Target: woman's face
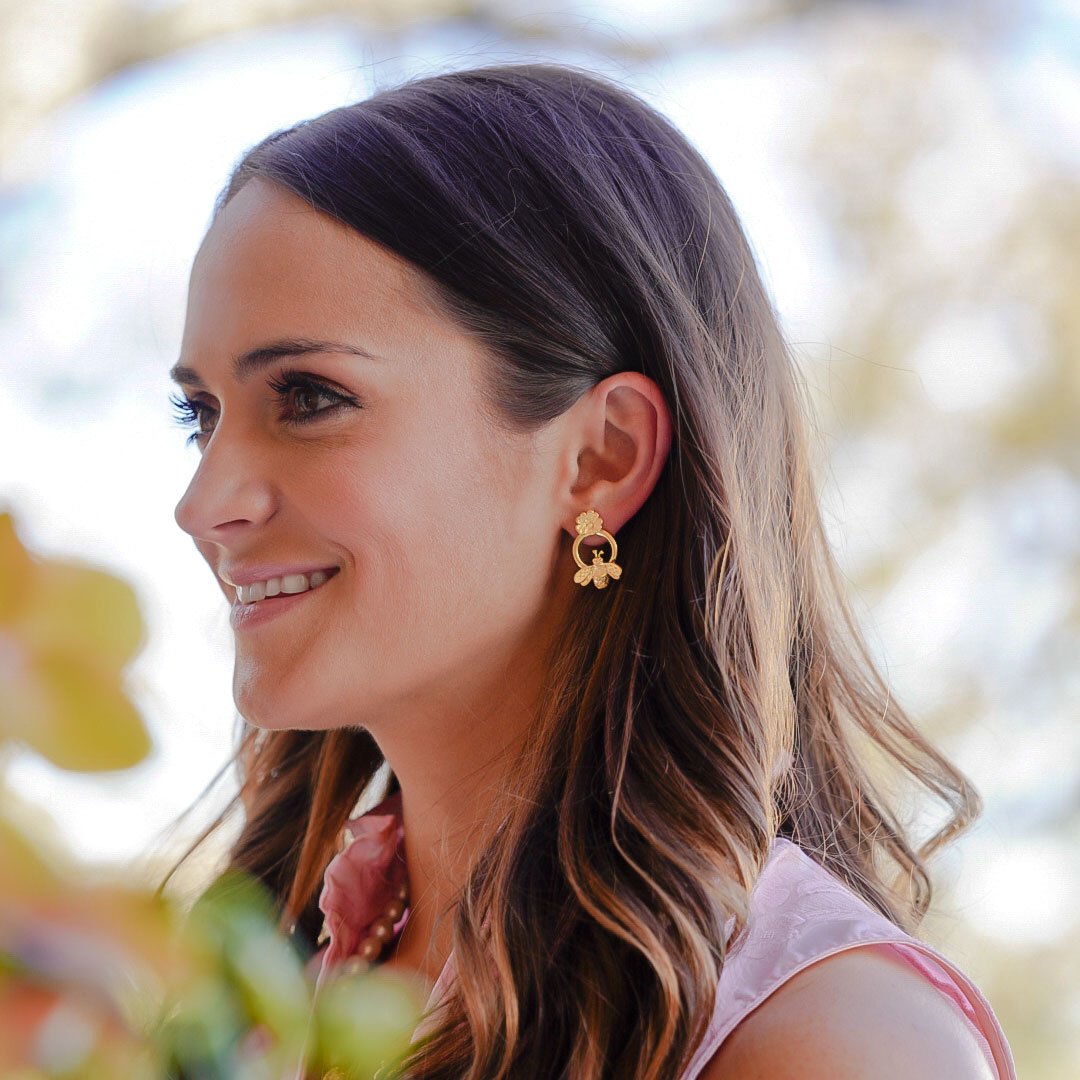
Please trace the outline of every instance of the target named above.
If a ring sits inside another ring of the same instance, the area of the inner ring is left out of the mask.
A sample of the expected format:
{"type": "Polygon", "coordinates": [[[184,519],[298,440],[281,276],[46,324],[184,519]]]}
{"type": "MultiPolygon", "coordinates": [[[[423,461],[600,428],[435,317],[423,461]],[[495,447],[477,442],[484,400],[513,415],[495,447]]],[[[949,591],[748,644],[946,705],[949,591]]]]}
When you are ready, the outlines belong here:
{"type": "MultiPolygon", "coordinates": [[[[249,622],[232,615],[236,654],[233,691],[238,710],[251,724],[266,728],[323,729],[359,723],[374,730],[398,717],[415,724],[451,709],[476,718],[478,708],[500,708],[525,681],[531,660],[559,620],[559,600],[573,591],[572,573],[553,573],[577,508],[557,496],[570,487],[574,462],[558,444],[562,416],[533,436],[508,435],[481,412],[479,388],[485,358],[474,341],[426,302],[406,263],[282,189],[258,179],[248,182],[222,211],[204,239],[192,271],[177,380],[197,413],[199,465],[174,514],[215,574],[238,576],[249,567],[260,580],[291,570],[338,568],[324,584],[299,596],[259,600],[249,622]],[[290,356],[281,342],[338,344],[290,356]],[[245,374],[234,371],[234,358],[250,354],[245,374]]],[[[234,604],[234,587],[217,577],[225,601],[234,604]]]]}

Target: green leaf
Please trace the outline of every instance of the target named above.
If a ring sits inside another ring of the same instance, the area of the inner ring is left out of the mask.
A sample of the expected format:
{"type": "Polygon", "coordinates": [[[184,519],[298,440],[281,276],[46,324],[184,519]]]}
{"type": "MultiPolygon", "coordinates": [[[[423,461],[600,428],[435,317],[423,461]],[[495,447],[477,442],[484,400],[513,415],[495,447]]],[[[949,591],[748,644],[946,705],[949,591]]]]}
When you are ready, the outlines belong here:
{"type": "Polygon", "coordinates": [[[406,1051],[420,1018],[421,1006],[414,988],[403,980],[376,971],[356,976],[339,976],[323,987],[316,998],[314,1016],[317,1064],[319,1069],[338,1067],[360,1077],[370,1077],[382,1064],[396,1060],[406,1051]]]}

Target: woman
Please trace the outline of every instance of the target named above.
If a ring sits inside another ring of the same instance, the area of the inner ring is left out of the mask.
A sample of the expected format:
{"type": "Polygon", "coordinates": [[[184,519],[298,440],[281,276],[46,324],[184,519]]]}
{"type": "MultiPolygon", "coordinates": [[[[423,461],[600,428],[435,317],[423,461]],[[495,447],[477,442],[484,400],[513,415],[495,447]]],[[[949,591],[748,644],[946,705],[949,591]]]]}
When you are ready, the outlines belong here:
{"type": "Polygon", "coordinates": [[[237,164],[194,263],[177,379],[201,460],[175,512],[231,602],[244,823],[229,863],[260,878],[280,902],[283,926],[308,946],[317,980],[374,961],[412,973],[431,994],[407,1073],[414,1077],[639,1078],[1014,1077],[1009,1048],[987,1001],[956,967],[913,935],[932,898],[927,859],[978,815],[981,801],[964,776],[922,737],[890,694],[861,641],[819,519],[796,369],[730,201],[706,163],[669,122],[625,90],[577,69],[533,63],[462,71],[414,81],[266,137],[237,164]],[[863,754],[881,752],[948,803],[949,822],[920,848],[905,831],[863,754]]]}

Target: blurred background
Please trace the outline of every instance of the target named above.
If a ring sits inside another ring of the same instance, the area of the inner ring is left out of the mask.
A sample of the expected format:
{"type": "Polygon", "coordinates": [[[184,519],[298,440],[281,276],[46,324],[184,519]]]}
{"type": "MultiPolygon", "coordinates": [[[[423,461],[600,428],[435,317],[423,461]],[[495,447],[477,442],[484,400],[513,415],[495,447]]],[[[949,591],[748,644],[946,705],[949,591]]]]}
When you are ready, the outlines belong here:
{"type": "MultiPolygon", "coordinates": [[[[933,864],[938,893],[923,934],[973,976],[998,1012],[1026,1080],[1080,1076],[1080,261],[1080,11],[1075,3],[758,0],[566,0],[556,8],[514,0],[9,0],[0,7],[0,507],[14,511],[24,543],[42,553],[83,558],[132,582],[142,601],[150,642],[129,669],[128,687],[149,725],[155,752],[135,769],[98,775],[61,772],[34,754],[15,752],[7,764],[9,810],[42,840],[71,849],[90,871],[125,871],[152,883],[235,790],[227,772],[196,811],[172,825],[219,772],[232,750],[231,635],[219,588],[172,513],[199,455],[173,420],[167,371],[178,354],[190,264],[232,163],[262,135],[416,75],[506,60],[565,60],[613,76],[666,112],[710,160],[740,214],[813,394],[826,521],[871,643],[901,702],[978,786],[987,805],[980,822],[933,864]]],[[[209,871],[221,845],[192,864],[192,881],[209,871]]]]}

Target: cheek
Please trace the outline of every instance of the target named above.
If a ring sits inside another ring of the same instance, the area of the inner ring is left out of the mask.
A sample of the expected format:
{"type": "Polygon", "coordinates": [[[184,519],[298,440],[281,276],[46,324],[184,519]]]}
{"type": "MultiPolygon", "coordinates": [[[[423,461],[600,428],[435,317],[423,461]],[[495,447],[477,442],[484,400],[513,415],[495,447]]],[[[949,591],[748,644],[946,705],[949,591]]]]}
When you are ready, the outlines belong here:
{"type": "Polygon", "coordinates": [[[487,472],[474,474],[454,489],[452,499],[441,502],[438,561],[446,570],[437,586],[442,610],[458,622],[469,625],[468,632],[483,640],[512,637],[514,628],[531,622],[545,598],[551,571],[552,541],[547,492],[529,475],[510,476],[508,471],[494,473],[488,464],[487,472]]]}
{"type": "Polygon", "coordinates": [[[429,619],[433,612],[446,611],[445,597],[466,589],[466,582],[479,580],[500,544],[497,525],[498,499],[466,464],[459,449],[426,448],[422,440],[399,440],[378,449],[369,447],[350,462],[339,463],[318,485],[320,495],[314,500],[307,498],[312,511],[321,517],[316,529],[347,552],[354,571],[355,603],[367,606],[375,602],[387,618],[416,622],[422,610],[429,619]]]}
{"type": "Polygon", "coordinates": [[[453,644],[448,637],[489,640],[503,625],[530,618],[542,599],[552,554],[548,486],[526,455],[515,456],[504,446],[463,440],[461,430],[433,420],[367,448],[339,468],[325,490],[325,533],[347,548],[355,565],[355,604],[364,607],[368,617],[378,610],[381,636],[401,647],[445,649],[453,644]]]}

